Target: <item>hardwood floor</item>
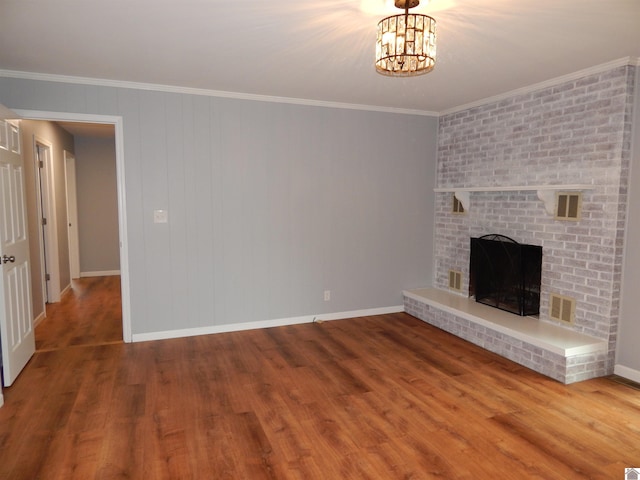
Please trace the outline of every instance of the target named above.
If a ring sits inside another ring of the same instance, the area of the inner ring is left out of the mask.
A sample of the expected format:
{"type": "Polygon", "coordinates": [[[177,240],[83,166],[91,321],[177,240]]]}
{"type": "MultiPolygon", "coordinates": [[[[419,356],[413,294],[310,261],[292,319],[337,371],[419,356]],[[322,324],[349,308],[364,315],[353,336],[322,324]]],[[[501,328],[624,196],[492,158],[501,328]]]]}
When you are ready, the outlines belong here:
{"type": "Polygon", "coordinates": [[[71,290],[63,295],[60,302],[52,304],[47,304],[47,316],[36,328],[36,349],[40,351],[57,349],[71,346],[92,345],[98,345],[116,342],[122,342],[122,311],[120,289],[120,276],[105,276],[81,278],[73,281],[71,290]]]}
{"type": "MultiPolygon", "coordinates": [[[[5,405],[0,411],[0,479],[7,479],[317,479],[589,479],[624,479],[624,467],[640,466],[640,391],[604,378],[565,386],[439,330],[403,313],[337,321],[132,344],[105,341],[98,345],[80,346],[70,340],[38,352],[12,387],[5,391],[5,405]]],[[[78,294],[78,310],[86,297],[78,294]]]]}

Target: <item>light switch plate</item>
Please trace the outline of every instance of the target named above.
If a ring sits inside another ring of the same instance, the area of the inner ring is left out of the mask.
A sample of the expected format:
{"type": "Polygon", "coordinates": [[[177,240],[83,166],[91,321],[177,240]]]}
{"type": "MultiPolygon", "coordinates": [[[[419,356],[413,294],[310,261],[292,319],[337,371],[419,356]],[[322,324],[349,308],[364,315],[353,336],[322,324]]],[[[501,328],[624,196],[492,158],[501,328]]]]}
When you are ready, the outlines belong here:
{"type": "Polygon", "coordinates": [[[168,211],[166,210],[154,210],[153,215],[153,219],[154,223],[168,223],[168,211]]]}

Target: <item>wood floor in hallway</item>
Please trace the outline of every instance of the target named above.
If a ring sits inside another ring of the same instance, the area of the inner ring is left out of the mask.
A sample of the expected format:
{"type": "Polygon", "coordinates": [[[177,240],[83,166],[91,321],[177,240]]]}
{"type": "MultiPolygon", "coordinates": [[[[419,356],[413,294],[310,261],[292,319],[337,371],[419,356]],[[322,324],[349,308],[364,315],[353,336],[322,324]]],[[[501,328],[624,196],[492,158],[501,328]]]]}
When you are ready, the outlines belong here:
{"type": "Polygon", "coordinates": [[[71,290],[63,295],[60,302],[47,305],[46,310],[47,314],[45,319],[39,323],[36,329],[36,351],[51,350],[74,346],[100,345],[117,342],[122,342],[122,313],[120,276],[104,276],[80,278],[73,281],[71,290]]]}
{"type": "MultiPolygon", "coordinates": [[[[46,479],[231,479],[236,480],[287,479],[324,480],[361,479],[383,480],[406,479],[623,479],[625,467],[640,466],[640,391],[605,378],[565,386],[401,313],[326,322],[131,344],[85,330],[54,344],[45,341],[13,386],[5,390],[5,405],[0,411],[0,479],[23,480],[46,479]],[[78,337],[92,339],[83,346],[78,337]]],[[[110,301],[92,301],[89,288],[76,291],[79,312],[85,299],[109,311],[110,301]]]]}

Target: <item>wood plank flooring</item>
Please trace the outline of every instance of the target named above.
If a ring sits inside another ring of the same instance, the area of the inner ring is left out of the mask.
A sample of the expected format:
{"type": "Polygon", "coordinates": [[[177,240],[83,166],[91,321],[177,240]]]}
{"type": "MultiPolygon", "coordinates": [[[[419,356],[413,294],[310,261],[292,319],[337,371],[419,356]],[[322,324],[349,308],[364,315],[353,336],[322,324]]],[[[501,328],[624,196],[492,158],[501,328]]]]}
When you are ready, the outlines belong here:
{"type": "MultiPolygon", "coordinates": [[[[640,466],[640,391],[605,378],[565,386],[401,313],[337,321],[132,344],[105,341],[83,347],[70,340],[38,352],[12,387],[5,390],[5,405],[0,411],[0,479],[305,479],[590,479],[624,479],[624,467],[640,466]]],[[[86,299],[100,306],[110,302],[77,295],[78,306],[86,299]]]]}
{"type": "Polygon", "coordinates": [[[119,276],[106,276],[102,277],[90,277],[73,280],[72,289],[63,295],[60,302],[47,305],[47,317],[36,326],[36,349],[39,351],[57,349],[70,346],[91,345],[97,345],[122,341],[122,311],[120,291],[121,287],[119,276]]]}

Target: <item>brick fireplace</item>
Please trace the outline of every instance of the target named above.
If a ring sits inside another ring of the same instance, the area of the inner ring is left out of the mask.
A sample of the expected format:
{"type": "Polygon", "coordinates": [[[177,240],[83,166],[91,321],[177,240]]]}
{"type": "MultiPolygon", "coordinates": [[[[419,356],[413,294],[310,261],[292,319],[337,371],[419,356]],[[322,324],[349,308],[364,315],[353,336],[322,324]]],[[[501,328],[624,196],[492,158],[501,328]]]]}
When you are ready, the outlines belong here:
{"type": "Polygon", "coordinates": [[[629,172],[634,66],[620,65],[570,78],[562,82],[441,116],[439,120],[437,185],[440,189],[467,187],[508,187],[516,185],[590,185],[582,193],[582,213],[579,221],[562,221],[549,214],[535,191],[471,191],[468,207],[463,215],[452,213],[452,192],[436,192],[434,288],[449,291],[449,270],[462,272],[462,295],[468,292],[469,262],[469,239],[491,233],[506,235],[519,242],[543,246],[540,308],[539,321],[558,325],[563,328],[606,341],[607,349],[603,355],[573,359],[581,368],[567,368],[553,377],[567,383],[612,373],[618,328],[623,244],[629,172]],[[551,321],[549,299],[552,293],[575,300],[575,319],[573,324],[551,321]]]}

